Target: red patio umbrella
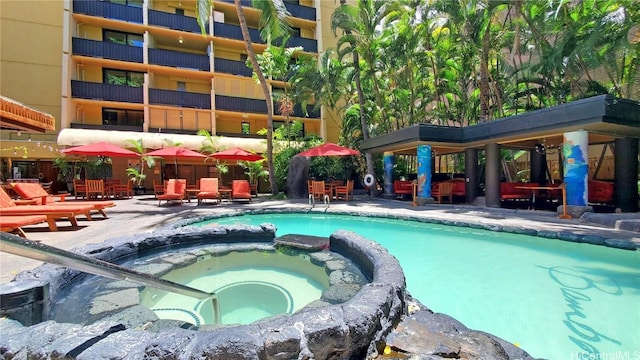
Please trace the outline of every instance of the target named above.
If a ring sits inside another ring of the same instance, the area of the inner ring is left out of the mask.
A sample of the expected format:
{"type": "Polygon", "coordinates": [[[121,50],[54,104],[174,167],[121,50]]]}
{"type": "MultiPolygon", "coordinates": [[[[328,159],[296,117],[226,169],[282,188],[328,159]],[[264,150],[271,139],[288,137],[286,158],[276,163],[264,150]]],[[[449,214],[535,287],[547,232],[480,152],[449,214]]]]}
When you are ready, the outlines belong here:
{"type": "Polygon", "coordinates": [[[175,176],[177,176],[177,159],[193,159],[200,158],[204,159],[207,156],[192,150],[177,146],[173,147],[163,148],[149,152],[144,154],[144,156],[160,157],[166,160],[174,159],[175,169],[175,176]]]}
{"type": "Polygon", "coordinates": [[[61,152],[67,155],[78,155],[95,156],[118,157],[136,157],[140,155],[138,153],[120,147],[107,142],[99,142],[96,143],[78,146],[66,149],[61,152]]]}
{"type": "Polygon", "coordinates": [[[152,151],[144,154],[145,156],[160,157],[167,159],[177,159],[200,158],[206,158],[206,155],[200,153],[192,150],[177,146],[173,146],[152,151]]]}
{"type": "Polygon", "coordinates": [[[216,159],[223,160],[229,160],[248,161],[252,162],[253,161],[257,161],[263,159],[263,156],[236,147],[236,148],[227,149],[213,154],[210,156],[216,159]]]}
{"type": "Polygon", "coordinates": [[[357,150],[345,147],[332,143],[326,143],[312,148],[311,148],[296,155],[297,156],[313,157],[316,156],[341,156],[358,155],[361,153],[357,150]]]}

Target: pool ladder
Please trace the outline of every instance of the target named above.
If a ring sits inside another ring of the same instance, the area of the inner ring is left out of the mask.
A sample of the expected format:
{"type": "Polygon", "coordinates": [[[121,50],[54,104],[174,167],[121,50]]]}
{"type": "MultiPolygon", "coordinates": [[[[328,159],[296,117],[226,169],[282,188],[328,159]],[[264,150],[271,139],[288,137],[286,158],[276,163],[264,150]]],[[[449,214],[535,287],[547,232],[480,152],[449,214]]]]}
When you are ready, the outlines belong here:
{"type": "Polygon", "coordinates": [[[211,300],[216,324],[221,324],[220,307],[217,294],[210,293],[143,273],[101,260],[78,254],[5,233],[0,233],[0,251],[41,261],[71,268],[80,271],[117,280],[131,281],[140,284],[169,292],[187,296],[202,300],[211,300]]]}

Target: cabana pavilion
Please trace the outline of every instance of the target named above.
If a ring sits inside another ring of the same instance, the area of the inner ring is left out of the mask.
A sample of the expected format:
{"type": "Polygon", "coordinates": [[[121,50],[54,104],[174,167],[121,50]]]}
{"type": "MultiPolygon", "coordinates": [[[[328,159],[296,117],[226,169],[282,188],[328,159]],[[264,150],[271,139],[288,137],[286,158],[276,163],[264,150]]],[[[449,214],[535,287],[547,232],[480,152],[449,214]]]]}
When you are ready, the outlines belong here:
{"type": "MultiPolygon", "coordinates": [[[[588,146],[598,144],[609,144],[613,147],[614,163],[614,206],[624,212],[638,212],[638,153],[640,134],[640,102],[615,98],[609,95],[602,95],[549,108],[529,112],[467,127],[454,127],[418,124],[381,136],[369,139],[361,144],[361,151],[388,155],[401,154],[418,155],[418,178],[420,179],[420,162],[432,162],[431,153],[441,154],[464,153],[465,161],[465,201],[470,204],[477,198],[480,181],[485,184],[485,202],[487,207],[501,207],[500,185],[501,175],[501,148],[515,148],[528,150],[530,154],[530,181],[540,184],[546,183],[546,157],[544,146],[562,147],[563,159],[563,182],[567,183],[567,205],[587,206],[588,156],[588,146]],[[485,151],[484,179],[480,179],[477,169],[479,151],[485,151]],[[426,153],[428,157],[421,157],[421,153],[426,153]]],[[[418,190],[418,196],[431,197],[429,186],[418,190]]],[[[426,172],[427,184],[431,185],[432,168],[430,164],[426,172]]],[[[393,182],[387,179],[392,174],[385,174],[385,185],[393,182]]]]}

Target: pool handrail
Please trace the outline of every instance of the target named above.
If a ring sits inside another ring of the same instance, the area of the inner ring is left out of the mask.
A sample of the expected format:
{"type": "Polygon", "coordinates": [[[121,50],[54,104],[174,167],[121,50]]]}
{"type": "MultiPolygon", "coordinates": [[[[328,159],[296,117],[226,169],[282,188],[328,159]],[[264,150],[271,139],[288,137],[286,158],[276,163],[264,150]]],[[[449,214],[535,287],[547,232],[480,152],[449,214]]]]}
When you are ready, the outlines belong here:
{"type": "Polygon", "coordinates": [[[133,281],[140,284],[169,292],[200,299],[211,299],[217,324],[221,323],[218,298],[215,293],[210,293],[197,289],[133,270],[105,261],[74,253],[34,241],[3,233],[0,236],[0,251],[49,263],[68,267],[80,271],[117,280],[133,281]]]}

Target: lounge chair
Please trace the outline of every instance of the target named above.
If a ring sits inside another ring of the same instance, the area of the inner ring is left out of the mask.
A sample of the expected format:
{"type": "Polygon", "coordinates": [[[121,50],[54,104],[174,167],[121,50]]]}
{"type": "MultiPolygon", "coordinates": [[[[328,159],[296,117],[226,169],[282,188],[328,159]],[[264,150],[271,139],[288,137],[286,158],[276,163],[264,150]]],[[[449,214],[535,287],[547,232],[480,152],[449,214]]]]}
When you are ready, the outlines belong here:
{"type": "Polygon", "coordinates": [[[218,182],[218,178],[200,178],[200,184],[199,191],[196,195],[197,200],[198,204],[202,201],[206,199],[214,199],[219,202],[219,195],[220,197],[218,182]]]}
{"type": "Polygon", "coordinates": [[[232,196],[232,201],[237,200],[247,200],[252,201],[252,196],[250,192],[250,183],[246,180],[233,180],[232,185],[232,191],[231,198],[232,196]]]}
{"type": "Polygon", "coordinates": [[[22,237],[26,238],[26,234],[24,232],[21,227],[28,225],[33,225],[42,223],[47,221],[47,216],[43,215],[31,215],[27,216],[0,216],[0,231],[10,233],[14,233],[22,237]]]}
{"type": "Polygon", "coordinates": [[[178,201],[182,205],[185,195],[186,183],[186,179],[170,179],[167,183],[164,194],[157,196],[159,202],[159,206],[161,205],[161,201],[164,200],[168,202],[171,201],[178,201]]]}
{"type": "Polygon", "coordinates": [[[93,201],[71,202],[64,201],[64,199],[57,201],[55,197],[49,194],[37,183],[12,183],[11,185],[13,189],[22,199],[29,200],[35,200],[36,205],[53,205],[65,206],[90,205],[94,208],[92,210],[100,213],[104,218],[108,217],[104,209],[110,207],[114,207],[115,205],[113,201],[93,201]]]}
{"type": "Polygon", "coordinates": [[[90,213],[94,206],[81,204],[75,205],[57,205],[53,204],[49,205],[16,205],[15,203],[3,189],[0,189],[0,217],[11,216],[21,216],[42,215],[46,216],[47,222],[51,231],[57,231],[56,219],[68,219],[73,226],[77,227],[78,225],[76,217],[80,215],[86,216],[88,220],[92,220],[90,213]]]}

